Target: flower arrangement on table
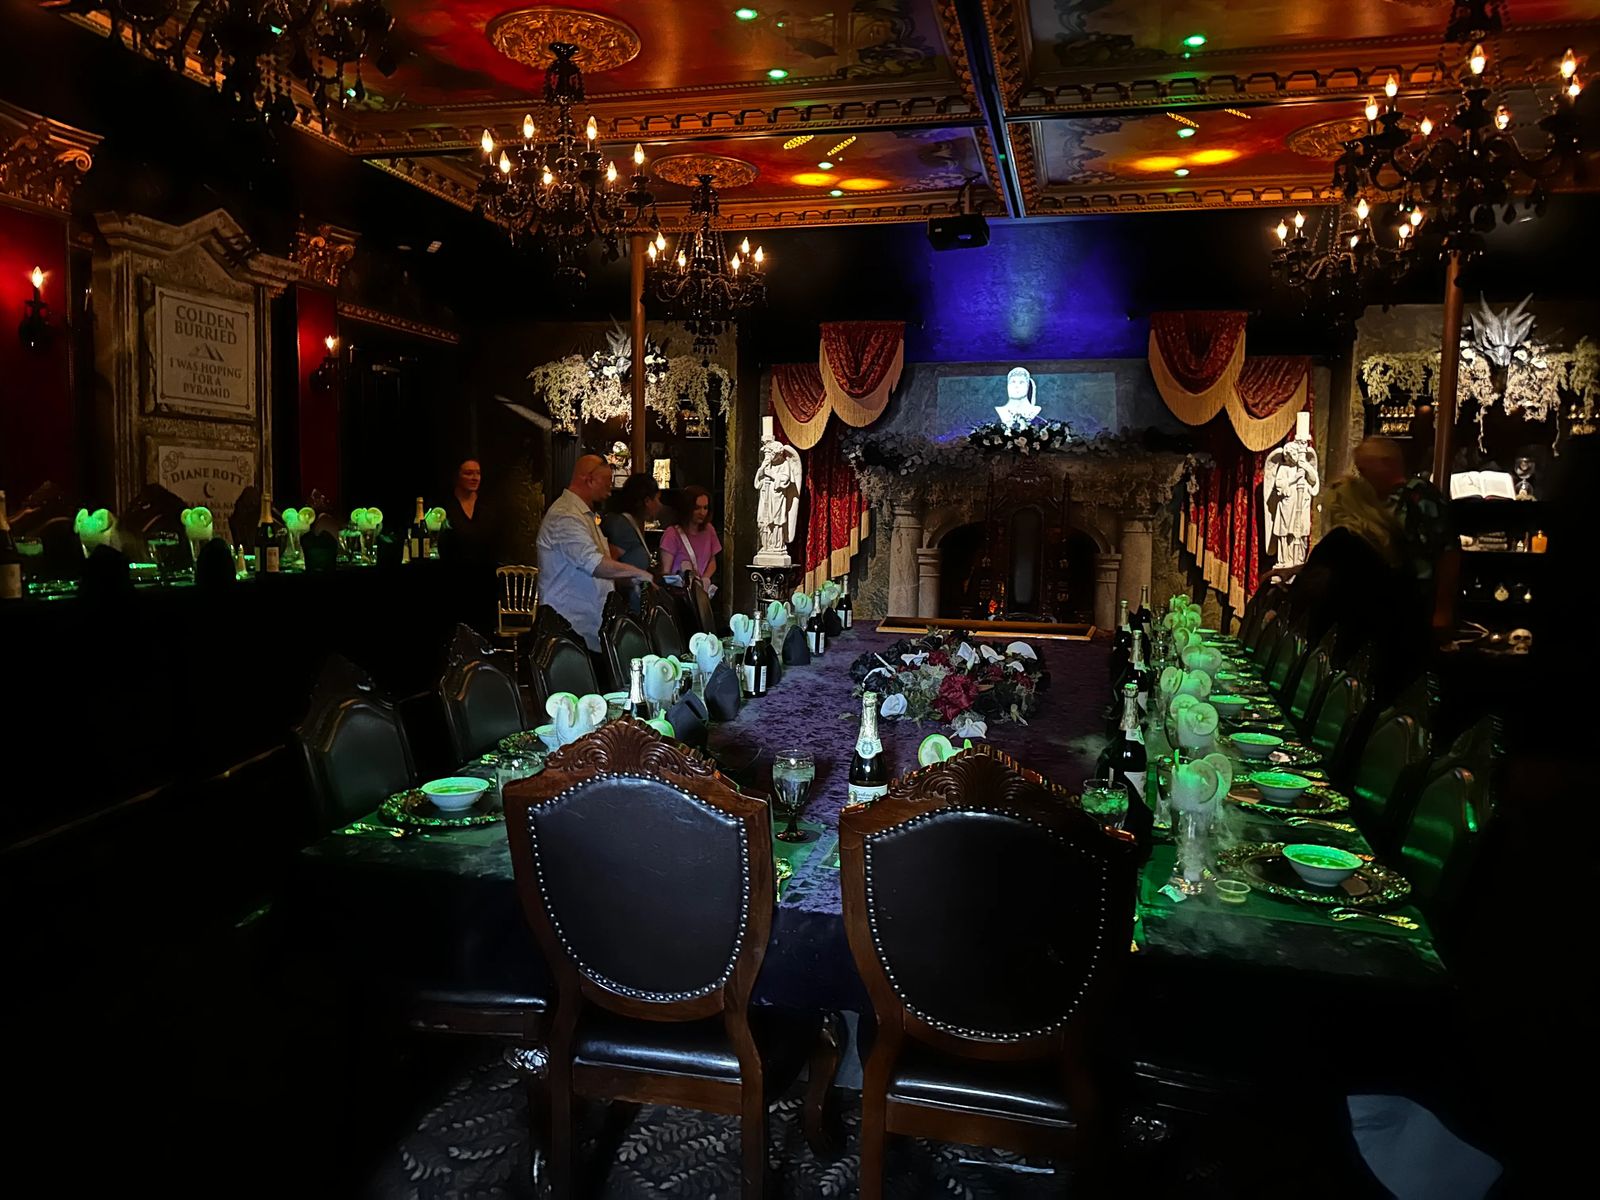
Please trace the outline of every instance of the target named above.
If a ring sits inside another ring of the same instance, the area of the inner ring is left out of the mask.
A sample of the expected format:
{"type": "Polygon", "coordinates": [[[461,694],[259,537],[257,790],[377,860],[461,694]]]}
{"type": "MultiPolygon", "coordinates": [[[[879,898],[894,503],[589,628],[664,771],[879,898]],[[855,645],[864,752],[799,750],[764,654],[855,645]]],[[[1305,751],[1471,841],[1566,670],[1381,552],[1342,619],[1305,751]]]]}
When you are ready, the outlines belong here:
{"type": "Polygon", "coordinates": [[[958,737],[985,737],[989,721],[1025,723],[1036,707],[1038,692],[1049,680],[1037,652],[1026,642],[1012,641],[1001,651],[987,644],[973,644],[964,632],[935,630],[918,639],[902,639],[881,651],[864,654],[850,664],[857,695],[868,690],[880,694],[879,714],[886,719],[914,721],[935,720],[948,724],[958,737]]]}

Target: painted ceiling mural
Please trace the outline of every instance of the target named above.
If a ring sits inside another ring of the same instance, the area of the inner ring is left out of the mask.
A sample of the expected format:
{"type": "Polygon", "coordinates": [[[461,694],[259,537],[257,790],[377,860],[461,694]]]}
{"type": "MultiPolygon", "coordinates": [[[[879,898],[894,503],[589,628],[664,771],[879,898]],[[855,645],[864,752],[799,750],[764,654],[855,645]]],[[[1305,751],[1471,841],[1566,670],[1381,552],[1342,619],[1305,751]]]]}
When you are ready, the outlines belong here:
{"type": "MultiPolygon", "coordinates": [[[[694,154],[740,161],[747,182],[722,194],[723,215],[746,226],[923,220],[959,211],[966,181],[986,213],[1011,216],[1315,202],[1325,197],[1340,140],[1362,133],[1361,106],[1393,70],[1403,77],[1405,111],[1443,118],[1455,100],[1454,48],[1441,45],[1451,0],[1348,0],[1323,4],[1274,0],[773,0],[569,0],[550,6],[515,0],[385,0],[395,18],[399,63],[388,76],[366,72],[367,100],[337,114],[332,142],[460,207],[472,207],[481,165],[478,141],[487,127],[502,144],[540,104],[550,40],[575,42],[603,152],[623,164],[635,141],[644,142],[651,162],[694,154]],[[985,28],[990,70],[973,70],[962,15],[985,28]]],[[[1600,69],[1600,8],[1595,0],[1518,0],[1502,7],[1507,28],[1490,41],[1498,94],[1528,126],[1552,103],[1555,61],[1571,45],[1586,85],[1600,69]]],[[[661,177],[652,184],[664,221],[682,222],[690,189],[661,177]]],[[[1585,87],[1578,111],[1600,107],[1600,87],[1585,87]]]]}

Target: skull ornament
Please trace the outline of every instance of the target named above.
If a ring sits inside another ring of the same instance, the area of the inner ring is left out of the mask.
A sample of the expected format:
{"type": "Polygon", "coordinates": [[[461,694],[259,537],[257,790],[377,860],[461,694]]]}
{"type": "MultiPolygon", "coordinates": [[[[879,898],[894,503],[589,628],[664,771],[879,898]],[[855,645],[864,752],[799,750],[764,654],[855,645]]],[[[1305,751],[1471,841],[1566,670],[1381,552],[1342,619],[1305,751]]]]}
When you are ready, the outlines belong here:
{"type": "Polygon", "coordinates": [[[1511,652],[1515,654],[1530,654],[1533,641],[1533,635],[1531,631],[1525,628],[1519,628],[1513,630],[1506,636],[1511,652]]]}

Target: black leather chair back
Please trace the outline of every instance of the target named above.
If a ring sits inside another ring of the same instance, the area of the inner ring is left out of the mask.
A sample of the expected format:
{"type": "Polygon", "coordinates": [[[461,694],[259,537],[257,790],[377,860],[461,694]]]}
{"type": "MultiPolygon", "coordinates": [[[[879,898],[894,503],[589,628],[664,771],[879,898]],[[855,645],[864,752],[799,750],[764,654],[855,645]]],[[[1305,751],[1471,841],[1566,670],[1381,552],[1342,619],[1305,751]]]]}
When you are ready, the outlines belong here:
{"type": "Polygon", "coordinates": [[[1392,829],[1398,825],[1415,797],[1417,777],[1427,764],[1429,756],[1429,734],[1411,713],[1391,712],[1382,717],[1367,740],[1354,767],[1350,792],[1356,812],[1372,834],[1381,829],[1392,829]]]}
{"type": "Polygon", "coordinates": [[[1311,745],[1320,752],[1325,766],[1335,775],[1339,775],[1353,741],[1353,735],[1361,722],[1370,702],[1370,690],[1360,676],[1351,672],[1340,672],[1330,680],[1310,733],[1311,745]]]}
{"type": "Polygon", "coordinates": [[[664,998],[688,998],[720,989],[727,981],[737,957],[750,898],[746,877],[747,855],[741,823],[661,779],[598,775],[574,784],[554,800],[528,812],[544,902],[579,973],[615,991],[664,998]]]}
{"type": "Polygon", "coordinates": [[[415,769],[408,740],[396,709],[378,693],[367,674],[337,655],[326,664],[315,689],[306,719],[292,733],[302,755],[318,811],[317,818],[320,828],[335,828],[370,812],[388,796],[414,785],[415,769]]]}
{"type": "Polygon", "coordinates": [[[614,618],[609,625],[603,628],[601,639],[611,673],[613,687],[619,690],[629,686],[631,661],[635,658],[645,658],[653,653],[650,640],[642,625],[631,616],[625,614],[614,618]]]}
{"type": "Polygon", "coordinates": [[[654,651],[657,655],[667,657],[688,657],[687,642],[668,608],[658,605],[649,611],[646,617],[650,640],[654,651]]]}
{"type": "Polygon", "coordinates": [[[1110,954],[1125,954],[1126,943],[1111,945],[1098,918],[1108,905],[1111,876],[1106,867],[1065,836],[1014,816],[977,807],[955,807],[873,835],[865,845],[866,888],[877,952],[908,1010],[934,1025],[997,1040],[1058,1028],[1070,1018],[1079,997],[1110,954]]]}
{"type": "Polygon", "coordinates": [[[1332,659],[1337,630],[1330,628],[1317,645],[1310,649],[1296,670],[1292,672],[1287,682],[1289,706],[1289,715],[1296,721],[1303,721],[1313,715],[1332,672],[1332,659]]]}
{"type": "Polygon", "coordinates": [[[530,666],[533,713],[536,725],[545,723],[546,703],[550,695],[567,692],[580,697],[602,691],[591,656],[586,648],[564,637],[548,637],[534,648],[530,666]]]}
{"type": "Polygon", "coordinates": [[[543,773],[508,787],[507,818],[514,867],[526,911],[563,986],[563,1004],[583,980],[582,996],[629,1015],[668,1020],[715,1014],[728,1006],[742,1009],[764,953],[775,899],[769,815],[764,802],[735,793],[709,762],[630,718],[620,718],[550,756],[543,773]]]}
{"type": "Polygon", "coordinates": [[[1502,754],[1498,721],[1489,715],[1467,730],[1432,772],[1423,787],[1402,840],[1399,869],[1412,883],[1414,901],[1435,916],[1444,915],[1459,895],[1481,848],[1484,830],[1492,818],[1495,799],[1495,780],[1502,754]]]}
{"type": "Polygon", "coordinates": [[[446,672],[440,682],[440,694],[456,760],[461,763],[494,747],[503,736],[523,730],[527,724],[520,691],[515,676],[500,666],[492,647],[468,626],[457,625],[448,656],[446,672]]]}
{"type": "Polygon", "coordinates": [[[899,780],[886,798],[867,810],[849,810],[841,820],[846,922],[853,954],[871,992],[879,1021],[961,1053],[961,1043],[1032,1042],[1037,1046],[1056,1045],[1112,992],[1131,937],[1135,858],[1131,841],[1109,834],[1065,796],[986,746],[899,780]]]}
{"type": "Polygon", "coordinates": [[[1274,695],[1283,697],[1286,684],[1292,672],[1305,656],[1307,652],[1307,640],[1303,623],[1296,622],[1279,641],[1263,672],[1265,682],[1274,695]]]}
{"type": "Polygon", "coordinates": [[[1265,670],[1286,632],[1288,618],[1280,611],[1268,614],[1254,644],[1249,651],[1252,662],[1260,669],[1265,670]]]}

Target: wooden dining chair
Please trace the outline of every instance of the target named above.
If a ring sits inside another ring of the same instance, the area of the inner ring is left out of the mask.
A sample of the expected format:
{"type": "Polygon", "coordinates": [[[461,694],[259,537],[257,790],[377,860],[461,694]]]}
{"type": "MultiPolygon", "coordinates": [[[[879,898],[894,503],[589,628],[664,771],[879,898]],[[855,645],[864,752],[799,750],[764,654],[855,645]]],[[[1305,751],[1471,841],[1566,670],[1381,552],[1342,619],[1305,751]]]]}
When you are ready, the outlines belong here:
{"type": "Polygon", "coordinates": [[[785,1018],[768,1009],[752,1009],[749,998],[768,946],[775,900],[771,824],[767,804],[733,789],[708,759],[663,738],[648,726],[624,716],[554,753],[542,773],[507,788],[506,818],[518,894],[556,980],[558,997],[549,1043],[550,1179],[556,1198],[568,1197],[574,1190],[574,1103],[577,1097],[675,1105],[740,1117],[742,1195],[760,1197],[767,1181],[767,1107],[809,1061],[806,1131],[821,1136],[820,1111],[838,1061],[838,1015],[785,1018]]]}
{"type": "Polygon", "coordinates": [[[1380,714],[1354,762],[1348,790],[1354,813],[1369,841],[1382,853],[1392,851],[1409,819],[1429,763],[1431,751],[1431,731],[1438,684],[1432,674],[1425,674],[1404,691],[1394,705],[1380,714]]]}
{"type": "Polygon", "coordinates": [[[458,624],[448,649],[446,669],[438,687],[456,763],[462,763],[495,747],[501,738],[528,727],[521,694],[514,672],[502,666],[490,644],[466,624],[458,624]]]}
{"type": "Polygon", "coordinates": [[[643,626],[625,610],[614,616],[610,623],[602,626],[600,638],[606,663],[611,673],[611,688],[618,690],[626,689],[630,682],[630,666],[632,659],[648,657],[652,652],[650,639],[643,626]]]}
{"type": "Polygon", "coordinates": [[[1446,756],[1433,767],[1421,789],[1400,844],[1400,870],[1413,885],[1412,899],[1432,917],[1447,920],[1481,850],[1484,833],[1494,816],[1497,778],[1504,754],[1500,721],[1492,715],[1480,719],[1457,739],[1446,756]]]}
{"type": "Polygon", "coordinates": [[[862,1086],[861,1198],[882,1197],[886,1136],[896,1134],[1093,1162],[1111,1130],[1088,1059],[1108,1002],[1114,997],[1131,938],[1137,850],[1129,836],[1109,833],[1045,782],[986,745],[902,778],[876,805],[845,811],[840,822],[843,910],[851,952],[872,1000],[877,1026],[862,1086]]]}
{"type": "Polygon", "coordinates": [[[529,661],[531,712],[535,725],[545,723],[548,697],[565,691],[579,697],[603,691],[595,671],[593,659],[586,647],[565,637],[551,636],[535,644],[529,661]]]}
{"type": "Polygon", "coordinates": [[[538,586],[539,568],[527,565],[505,565],[496,568],[497,589],[496,639],[511,642],[514,653],[519,639],[532,631],[538,606],[538,586]]]}

